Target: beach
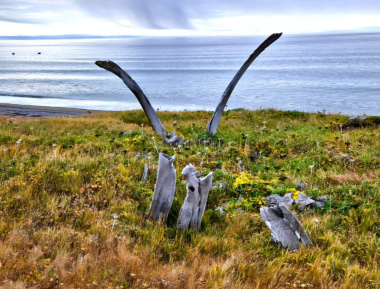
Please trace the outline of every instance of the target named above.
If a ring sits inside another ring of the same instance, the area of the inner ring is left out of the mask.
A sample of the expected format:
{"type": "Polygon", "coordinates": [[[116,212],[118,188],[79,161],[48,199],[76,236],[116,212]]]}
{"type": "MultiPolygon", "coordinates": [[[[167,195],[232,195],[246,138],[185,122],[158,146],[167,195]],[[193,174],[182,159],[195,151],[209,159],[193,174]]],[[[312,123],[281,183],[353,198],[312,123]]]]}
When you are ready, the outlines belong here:
{"type": "Polygon", "coordinates": [[[103,111],[100,110],[94,110],[71,108],[54,107],[44,106],[21,105],[13,104],[8,104],[0,103],[0,117],[19,118],[47,118],[64,117],[68,117],[84,115],[98,113],[103,111]]]}

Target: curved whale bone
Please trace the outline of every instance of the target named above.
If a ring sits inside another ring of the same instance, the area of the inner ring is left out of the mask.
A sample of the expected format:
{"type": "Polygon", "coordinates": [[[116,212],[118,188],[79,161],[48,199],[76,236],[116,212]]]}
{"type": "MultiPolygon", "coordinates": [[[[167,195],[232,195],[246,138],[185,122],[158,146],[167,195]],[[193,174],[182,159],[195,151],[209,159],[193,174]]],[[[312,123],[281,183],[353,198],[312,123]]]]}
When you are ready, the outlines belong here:
{"type": "Polygon", "coordinates": [[[269,46],[279,38],[281,37],[282,33],[274,33],[266,39],[249,57],[231,81],[224,92],[218,105],[212,117],[210,122],[208,122],[206,132],[215,135],[223,112],[228,101],[235,87],[243,75],[254,60],[269,46]]]}
{"type": "Polygon", "coordinates": [[[179,215],[177,224],[178,228],[183,229],[195,229],[199,230],[201,226],[201,222],[207,203],[209,193],[212,183],[212,172],[204,177],[200,177],[195,168],[191,163],[183,169],[182,174],[186,178],[187,195],[181,208],[179,215]]]}
{"type": "Polygon", "coordinates": [[[136,97],[142,107],[150,122],[155,132],[165,137],[167,137],[168,134],[163,126],[156,113],[149,101],[137,83],[132,79],[130,75],[121,68],[115,63],[111,61],[96,61],[95,64],[100,67],[106,70],[111,72],[123,80],[126,85],[136,97]]]}
{"type": "Polygon", "coordinates": [[[100,67],[106,70],[111,72],[123,80],[126,85],[136,97],[142,107],[150,122],[155,132],[163,136],[164,136],[164,143],[171,145],[177,145],[183,143],[183,139],[178,136],[173,132],[168,134],[159,119],[157,114],[150,103],[148,99],[145,95],[142,90],[136,82],[132,79],[130,75],[121,68],[115,63],[111,61],[96,61],[95,64],[100,67]]]}
{"type": "Polygon", "coordinates": [[[159,159],[158,170],[156,184],[154,191],[153,196],[148,215],[148,218],[155,220],[161,220],[166,223],[166,221],[174,198],[176,186],[176,171],[173,164],[175,157],[173,156],[171,157],[165,154],[159,153],[159,159]]]}

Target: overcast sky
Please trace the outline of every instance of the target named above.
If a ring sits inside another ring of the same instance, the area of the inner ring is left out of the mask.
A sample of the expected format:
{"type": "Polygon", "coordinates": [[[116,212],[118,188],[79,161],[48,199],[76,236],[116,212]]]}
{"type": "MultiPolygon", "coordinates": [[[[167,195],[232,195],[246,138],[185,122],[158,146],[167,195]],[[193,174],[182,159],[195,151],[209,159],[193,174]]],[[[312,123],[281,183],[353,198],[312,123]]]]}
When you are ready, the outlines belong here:
{"type": "Polygon", "coordinates": [[[0,36],[36,35],[88,34],[97,35],[248,35],[267,34],[275,32],[296,33],[308,33],[338,31],[356,31],[365,30],[380,31],[380,0],[264,0],[260,1],[256,0],[0,0],[0,36]]]}

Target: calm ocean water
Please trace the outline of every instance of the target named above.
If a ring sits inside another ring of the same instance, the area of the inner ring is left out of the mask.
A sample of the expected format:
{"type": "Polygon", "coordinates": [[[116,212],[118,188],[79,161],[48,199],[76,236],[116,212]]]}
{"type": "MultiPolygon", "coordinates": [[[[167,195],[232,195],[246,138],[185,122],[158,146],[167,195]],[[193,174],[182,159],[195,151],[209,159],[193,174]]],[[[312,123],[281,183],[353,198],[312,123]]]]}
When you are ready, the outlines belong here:
{"type": "MultiPolygon", "coordinates": [[[[266,37],[151,38],[84,40],[4,40],[0,41],[0,103],[8,103],[110,110],[124,110],[140,107],[136,99],[120,79],[108,72],[99,68],[93,63],[97,60],[113,60],[129,73],[141,87],[150,100],[153,106],[162,110],[194,110],[199,109],[214,110],[225,88],[246,59],[266,37]]],[[[347,34],[345,35],[306,35],[292,36],[284,35],[258,57],[237,85],[228,103],[228,108],[274,108],[286,110],[341,112],[345,114],[360,115],[380,115],[380,34],[347,34]]]]}

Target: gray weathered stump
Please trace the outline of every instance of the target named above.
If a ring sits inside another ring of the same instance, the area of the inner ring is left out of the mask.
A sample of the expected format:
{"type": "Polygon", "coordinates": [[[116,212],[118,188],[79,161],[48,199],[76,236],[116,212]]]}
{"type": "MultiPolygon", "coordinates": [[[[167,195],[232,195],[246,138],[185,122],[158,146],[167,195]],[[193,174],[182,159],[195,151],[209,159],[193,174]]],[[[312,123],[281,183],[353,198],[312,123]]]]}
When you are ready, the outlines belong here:
{"type": "Polygon", "coordinates": [[[156,220],[160,219],[164,222],[166,222],[173,200],[175,194],[176,184],[176,171],[173,165],[174,158],[160,152],[159,157],[159,161],[157,177],[156,184],[150,208],[148,215],[148,218],[156,220]]]}
{"type": "Polygon", "coordinates": [[[299,249],[301,243],[305,246],[312,245],[312,242],[307,234],[298,220],[282,203],[278,205],[273,207],[262,207],[260,211],[262,219],[270,230],[274,241],[281,244],[283,248],[288,249],[295,251],[299,249]]]}
{"type": "Polygon", "coordinates": [[[178,228],[183,229],[200,229],[201,223],[206,206],[208,197],[212,182],[212,177],[213,173],[209,173],[206,177],[199,178],[198,174],[192,164],[190,164],[184,168],[181,175],[185,176],[187,189],[187,195],[181,208],[177,224],[178,228]]]}

